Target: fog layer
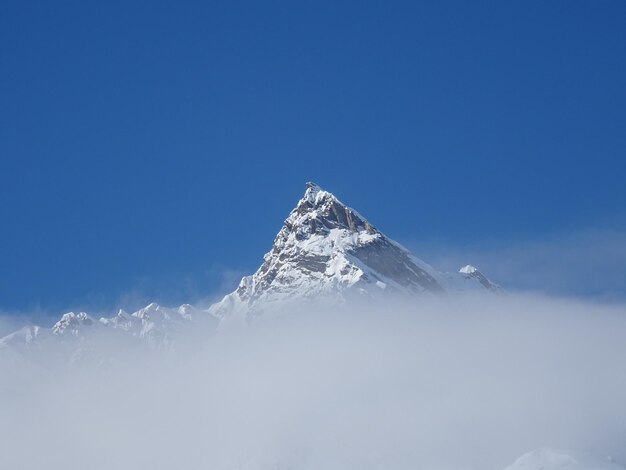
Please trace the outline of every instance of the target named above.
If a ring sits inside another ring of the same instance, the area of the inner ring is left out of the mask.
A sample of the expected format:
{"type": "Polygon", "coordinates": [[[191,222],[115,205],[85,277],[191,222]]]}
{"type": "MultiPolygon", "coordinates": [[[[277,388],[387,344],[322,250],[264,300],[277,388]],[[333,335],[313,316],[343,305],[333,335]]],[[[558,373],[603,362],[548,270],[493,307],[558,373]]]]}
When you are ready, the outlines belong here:
{"type": "Polygon", "coordinates": [[[116,359],[107,365],[22,361],[0,350],[0,468],[13,469],[272,469],[503,469],[524,452],[539,447],[573,448],[626,460],[626,308],[621,307],[524,296],[461,296],[352,308],[295,307],[287,314],[258,319],[246,327],[226,327],[194,349],[177,352],[143,352],[115,342],[101,344],[116,359]]]}

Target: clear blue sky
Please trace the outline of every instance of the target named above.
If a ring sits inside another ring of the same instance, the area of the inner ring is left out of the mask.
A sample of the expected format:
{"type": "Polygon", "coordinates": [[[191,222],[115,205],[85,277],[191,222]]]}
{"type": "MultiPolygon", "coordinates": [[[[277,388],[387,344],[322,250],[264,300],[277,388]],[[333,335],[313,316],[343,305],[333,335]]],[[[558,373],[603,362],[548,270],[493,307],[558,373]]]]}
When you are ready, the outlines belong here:
{"type": "Polygon", "coordinates": [[[334,192],[393,238],[416,245],[419,257],[419,240],[436,241],[460,251],[483,240],[497,240],[499,247],[515,240],[539,240],[558,233],[600,227],[621,231],[626,211],[626,5],[625,1],[397,2],[255,2],[3,1],[0,11],[0,309],[95,307],[108,309],[137,295],[174,303],[229,287],[240,271],[253,271],[309,179],[334,192]]]}

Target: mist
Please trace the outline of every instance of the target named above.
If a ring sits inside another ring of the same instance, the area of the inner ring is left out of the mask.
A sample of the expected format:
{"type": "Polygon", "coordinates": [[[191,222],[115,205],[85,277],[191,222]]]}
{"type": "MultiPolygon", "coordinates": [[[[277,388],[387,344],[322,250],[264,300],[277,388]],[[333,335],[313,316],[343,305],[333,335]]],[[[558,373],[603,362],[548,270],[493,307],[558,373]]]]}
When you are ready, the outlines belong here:
{"type": "Polygon", "coordinates": [[[45,351],[46,359],[20,359],[0,350],[0,468],[13,469],[265,469],[503,469],[525,452],[540,447],[577,449],[626,461],[626,306],[525,295],[461,295],[353,306],[292,305],[288,311],[260,317],[247,324],[227,323],[207,339],[193,339],[194,347],[167,351],[148,350],[100,337],[96,347],[114,359],[68,366],[61,351],[45,351]]]}
{"type": "Polygon", "coordinates": [[[407,246],[413,246],[416,253],[429,253],[428,260],[432,265],[451,272],[468,263],[476,266],[491,279],[496,280],[508,289],[514,289],[521,292],[539,292],[550,295],[626,302],[626,293],[623,288],[626,283],[626,229],[586,228],[557,233],[537,239],[514,239],[510,240],[482,239],[472,243],[467,241],[461,246],[434,240],[417,242],[407,242],[407,246]]]}

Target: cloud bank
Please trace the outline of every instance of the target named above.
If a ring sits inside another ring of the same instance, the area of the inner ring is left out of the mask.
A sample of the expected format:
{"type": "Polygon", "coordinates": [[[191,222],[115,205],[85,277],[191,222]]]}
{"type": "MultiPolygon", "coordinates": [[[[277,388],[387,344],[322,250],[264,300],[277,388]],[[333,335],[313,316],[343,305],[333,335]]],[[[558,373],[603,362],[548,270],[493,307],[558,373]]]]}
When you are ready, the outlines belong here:
{"type": "Polygon", "coordinates": [[[626,461],[626,340],[626,307],[530,296],[464,295],[345,308],[294,306],[289,314],[264,318],[247,326],[228,328],[182,352],[141,350],[102,338],[97,346],[114,358],[107,363],[78,362],[71,367],[47,352],[50,361],[22,360],[0,353],[0,468],[23,469],[257,469],[503,469],[526,451],[543,446],[580,449],[626,461]]]}

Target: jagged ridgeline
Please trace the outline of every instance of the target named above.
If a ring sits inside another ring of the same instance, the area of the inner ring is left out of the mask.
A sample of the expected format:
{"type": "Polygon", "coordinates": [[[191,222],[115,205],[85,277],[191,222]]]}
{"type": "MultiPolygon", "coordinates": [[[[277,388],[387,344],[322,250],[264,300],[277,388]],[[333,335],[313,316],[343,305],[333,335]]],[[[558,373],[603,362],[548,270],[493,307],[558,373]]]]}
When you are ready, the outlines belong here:
{"type": "Polygon", "coordinates": [[[386,236],[355,210],[345,205],[331,193],[314,183],[307,183],[305,193],[284,222],[262,264],[254,274],[243,278],[236,290],[206,310],[186,305],[176,308],[167,308],[152,304],[131,314],[122,311],[110,318],[98,318],[86,313],[67,313],[51,328],[29,326],[0,340],[0,347],[25,348],[39,347],[42,342],[56,338],[69,341],[84,337],[88,332],[109,330],[119,334],[138,339],[157,347],[170,346],[177,331],[194,322],[213,325],[233,316],[251,318],[273,309],[285,302],[303,299],[325,299],[334,302],[347,302],[353,297],[378,298],[391,295],[434,295],[463,290],[485,290],[497,292],[501,289],[471,265],[465,266],[455,273],[439,272],[415,256],[402,246],[386,236]]]}

